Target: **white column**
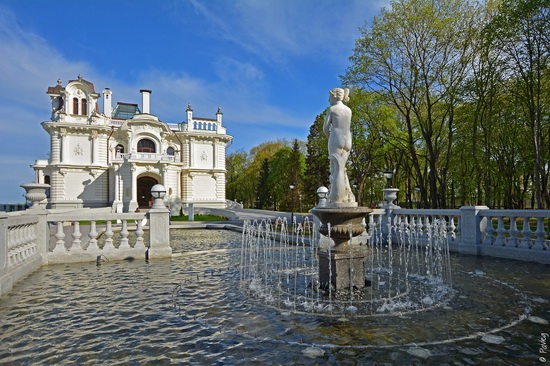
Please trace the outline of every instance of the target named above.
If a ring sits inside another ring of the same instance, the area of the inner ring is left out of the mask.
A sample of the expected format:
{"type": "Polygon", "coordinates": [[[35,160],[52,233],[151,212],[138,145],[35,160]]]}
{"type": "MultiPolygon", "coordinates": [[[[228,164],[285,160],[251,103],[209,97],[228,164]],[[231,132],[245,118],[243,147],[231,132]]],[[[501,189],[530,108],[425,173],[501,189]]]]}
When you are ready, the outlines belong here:
{"type": "Polygon", "coordinates": [[[98,154],[99,150],[98,145],[98,136],[97,131],[92,131],[91,142],[92,158],[92,162],[91,160],[92,165],[99,165],[98,162],[98,154]]]}
{"type": "Polygon", "coordinates": [[[68,149],[69,151],[68,144],[67,133],[66,129],[61,129],[61,163],[67,163],[68,161],[68,149]]]}
{"type": "Polygon", "coordinates": [[[218,168],[218,162],[217,147],[217,141],[214,141],[213,144],[213,168],[216,169],[218,168]]]}
{"type": "Polygon", "coordinates": [[[135,164],[132,164],[131,169],[131,201],[136,203],[137,205],[137,187],[136,172],[137,168],[136,168],[135,164]]]}
{"type": "Polygon", "coordinates": [[[120,183],[119,169],[115,167],[114,171],[115,175],[114,195],[114,200],[115,202],[120,201],[119,191],[120,183]]]}
{"type": "Polygon", "coordinates": [[[51,136],[51,155],[50,159],[52,164],[57,164],[60,162],[61,152],[61,146],[60,135],[58,131],[54,131],[51,136]]]}
{"type": "Polygon", "coordinates": [[[160,168],[161,176],[161,178],[162,182],[159,182],[163,185],[168,189],[167,184],[167,168],[168,167],[164,166],[160,168]]]}

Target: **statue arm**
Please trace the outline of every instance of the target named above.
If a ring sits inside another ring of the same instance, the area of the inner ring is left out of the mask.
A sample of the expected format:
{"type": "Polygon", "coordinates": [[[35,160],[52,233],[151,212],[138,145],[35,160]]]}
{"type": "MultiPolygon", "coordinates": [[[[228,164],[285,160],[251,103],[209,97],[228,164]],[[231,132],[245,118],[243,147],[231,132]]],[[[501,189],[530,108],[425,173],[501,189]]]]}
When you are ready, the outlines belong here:
{"type": "Polygon", "coordinates": [[[330,133],[331,117],[331,115],[330,110],[326,115],[323,127],[323,130],[326,136],[329,137],[330,133]]]}

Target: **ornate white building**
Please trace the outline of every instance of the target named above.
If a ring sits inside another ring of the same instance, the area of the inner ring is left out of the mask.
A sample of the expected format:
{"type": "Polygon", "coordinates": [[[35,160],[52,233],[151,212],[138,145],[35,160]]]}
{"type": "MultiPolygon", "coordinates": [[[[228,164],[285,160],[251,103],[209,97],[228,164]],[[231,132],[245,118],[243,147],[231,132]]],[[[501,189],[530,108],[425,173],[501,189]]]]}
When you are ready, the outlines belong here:
{"type": "Polygon", "coordinates": [[[47,207],[54,208],[109,207],[118,212],[132,212],[140,208],[149,208],[151,186],[158,183],[163,184],[167,188],[166,199],[174,214],[187,205],[225,208],[225,168],[226,146],[232,139],[222,124],[222,114],[219,107],[214,119],[194,117],[191,105],[187,105],[187,121],[175,124],[162,122],[158,117],[150,113],[150,90],[141,90],[142,99],[141,110],[137,104],[118,102],[112,110],[112,92],[107,87],[103,92],[103,112],[99,111],[98,101],[100,97],[93,84],[79,76],[77,80],[70,80],[65,87],[59,79],[56,86],[48,88],[47,93],[51,99],[51,120],[41,123],[51,137],[49,160],[37,160],[33,167],[36,172],[36,182],[51,184],[47,207]]]}

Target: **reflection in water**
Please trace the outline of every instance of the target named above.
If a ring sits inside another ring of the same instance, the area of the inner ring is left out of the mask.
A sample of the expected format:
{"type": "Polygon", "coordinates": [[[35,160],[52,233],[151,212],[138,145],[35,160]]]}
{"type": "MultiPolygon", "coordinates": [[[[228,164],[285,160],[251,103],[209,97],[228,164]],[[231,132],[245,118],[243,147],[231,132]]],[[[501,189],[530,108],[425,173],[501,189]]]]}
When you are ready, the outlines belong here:
{"type": "Polygon", "coordinates": [[[508,364],[529,365],[539,363],[540,334],[548,331],[550,288],[550,275],[547,266],[506,260],[455,255],[451,257],[455,295],[449,304],[423,312],[362,318],[338,318],[279,311],[248,298],[238,287],[241,234],[214,230],[173,231],[172,241],[179,255],[171,260],[120,262],[104,262],[99,268],[93,263],[47,266],[15,285],[13,292],[0,299],[0,364],[179,364],[218,365],[329,364],[470,364],[508,364]]]}

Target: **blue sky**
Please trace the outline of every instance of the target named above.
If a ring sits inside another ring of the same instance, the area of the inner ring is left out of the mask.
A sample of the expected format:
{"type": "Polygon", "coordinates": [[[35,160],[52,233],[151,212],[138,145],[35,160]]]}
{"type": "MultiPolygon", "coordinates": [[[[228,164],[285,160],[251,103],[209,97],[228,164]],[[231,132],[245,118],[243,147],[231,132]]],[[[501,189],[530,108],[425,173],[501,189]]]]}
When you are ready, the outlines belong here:
{"type": "Polygon", "coordinates": [[[0,0],[0,130],[3,136],[0,152],[0,202],[24,202],[19,184],[35,181],[31,166],[36,159],[48,159],[49,137],[39,124],[50,117],[50,102],[46,92],[48,86],[54,86],[58,77],[65,82],[80,75],[94,84],[97,92],[107,87],[113,91],[113,101],[141,103],[140,89],[151,89],[151,112],[165,122],[174,123],[184,121],[187,102],[192,104],[195,116],[213,118],[219,104],[224,114],[224,124],[234,139],[227,153],[242,149],[246,151],[262,142],[281,138],[306,140],[312,121],[328,106],[328,90],[341,85],[339,76],[344,73],[361,26],[378,14],[383,6],[388,6],[388,0],[170,0],[158,1],[132,0],[58,1],[30,0],[0,0]]]}

